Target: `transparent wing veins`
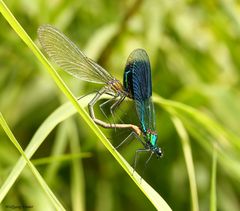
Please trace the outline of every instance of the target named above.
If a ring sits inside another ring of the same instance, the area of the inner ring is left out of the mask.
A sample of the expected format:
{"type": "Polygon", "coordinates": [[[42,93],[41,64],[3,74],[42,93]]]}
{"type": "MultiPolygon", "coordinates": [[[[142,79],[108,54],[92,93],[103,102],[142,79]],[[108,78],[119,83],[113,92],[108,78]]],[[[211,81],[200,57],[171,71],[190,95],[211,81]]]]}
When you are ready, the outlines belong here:
{"type": "Polygon", "coordinates": [[[113,78],[107,71],[92,60],[84,55],[76,45],[62,33],[55,28],[50,25],[44,25],[38,28],[38,37],[41,44],[43,48],[51,59],[65,71],[77,78],[87,81],[97,83],[106,83],[109,81],[113,80],[113,78]]]}

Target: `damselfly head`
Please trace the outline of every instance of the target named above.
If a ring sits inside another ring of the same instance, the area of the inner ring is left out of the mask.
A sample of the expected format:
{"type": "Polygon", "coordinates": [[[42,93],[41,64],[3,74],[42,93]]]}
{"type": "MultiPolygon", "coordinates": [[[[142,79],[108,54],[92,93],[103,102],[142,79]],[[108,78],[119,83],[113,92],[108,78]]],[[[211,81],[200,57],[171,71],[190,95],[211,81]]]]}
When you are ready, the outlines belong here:
{"type": "Polygon", "coordinates": [[[154,151],[155,155],[156,153],[157,158],[161,158],[163,155],[163,153],[160,147],[156,146],[153,151],[154,151]]]}

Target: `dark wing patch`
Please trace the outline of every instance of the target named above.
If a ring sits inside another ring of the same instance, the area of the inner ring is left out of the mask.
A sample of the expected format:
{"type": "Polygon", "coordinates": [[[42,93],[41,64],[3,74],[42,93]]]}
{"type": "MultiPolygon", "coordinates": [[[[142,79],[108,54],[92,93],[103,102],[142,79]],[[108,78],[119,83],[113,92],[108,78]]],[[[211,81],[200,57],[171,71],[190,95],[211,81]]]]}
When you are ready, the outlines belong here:
{"type": "Polygon", "coordinates": [[[127,62],[124,73],[124,80],[123,82],[125,90],[129,93],[135,102],[137,113],[143,130],[145,133],[147,129],[155,130],[155,124],[154,107],[151,98],[152,92],[151,69],[149,59],[147,54],[145,50],[141,49],[135,49],[130,55],[127,62]]]}

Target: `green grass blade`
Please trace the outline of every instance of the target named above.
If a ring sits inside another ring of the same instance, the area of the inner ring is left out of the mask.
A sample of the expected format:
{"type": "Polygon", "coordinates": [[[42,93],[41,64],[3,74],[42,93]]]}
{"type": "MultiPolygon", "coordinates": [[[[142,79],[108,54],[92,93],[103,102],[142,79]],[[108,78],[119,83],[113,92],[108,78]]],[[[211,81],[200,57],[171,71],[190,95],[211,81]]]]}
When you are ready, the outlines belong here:
{"type": "Polygon", "coordinates": [[[240,157],[238,150],[240,149],[240,140],[238,136],[231,132],[227,130],[216,122],[202,113],[193,108],[178,102],[173,101],[164,99],[158,96],[154,97],[155,102],[161,106],[169,112],[171,116],[177,116],[183,123],[192,136],[194,136],[199,143],[204,149],[204,150],[210,154],[212,154],[212,144],[215,144],[218,155],[218,161],[223,167],[226,173],[231,177],[239,181],[240,177],[240,165],[239,161],[240,157]]]}
{"type": "Polygon", "coordinates": [[[213,145],[213,150],[212,167],[211,183],[210,198],[210,211],[216,211],[217,209],[217,203],[216,192],[217,194],[216,189],[216,182],[217,166],[217,153],[215,148],[213,145]]]}
{"type": "MultiPolygon", "coordinates": [[[[43,142],[45,139],[58,124],[66,119],[75,113],[76,113],[76,111],[73,106],[69,103],[66,103],[57,109],[50,115],[48,117],[42,124],[38,129],[36,132],[28,145],[25,150],[25,155],[29,160],[43,142]]],[[[1,195],[0,200],[3,199],[18,177],[24,168],[26,164],[26,160],[21,157],[17,162],[14,167],[7,179],[4,182],[0,190],[1,195]],[[7,191],[2,191],[5,190],[7,191]]]]}
{"type": "MultiPolygon", "coordinates": [[[[78,160],[74,159],[76,160],[72,160],[71,177],[71,196],[72,210],[80,211],[84,211],[86,208],[85,209],[86,204],[85,203],[86,199],[85,192],[85,184],[86,184],[85,180],[83,167],[83,163],[78,160]]],[[[66,123],[65,121],[67,134],[71,139],[70,144],[70,149],[72,153],[79,153],[81,150],[81,146],[79,141],[78,134],[77,125],[75,124],[74,123],[72,119],[69,119],[66,123]]]]}
{"type": "Polygon", "coordinates": [[[172,120],[179,135],[181,142],[183,150],[185,160],[188,174],[189,179],[191,196],[192,204],[192,210],[194,211],[198,211],[199,209],[198,196],[197,191],[197,187],[195,174],[193,161],[190,143],[189,142],[189,138],[187,132],[184,127],[181,121],[181,120],[176,117],[172,117],[172,120]]]}
{"type": "MultiPolygon", "coordinates": [[[[14,145],[20,153],[25,160],[30,169],[34,175],[41,186],[43,190],[51,201],[52,201],[53,205],[56,209],[57,210],[65,210],[63,206],[61,204],[48,186],[45,182],[45,181],[41,176],[33,164],[29,160],[24,152],[16,139],[8,126],[1,113],[0,114],[0,123],[5,132],[14,145]]],[[[0,192],[0,202],[2,201],[3,197],[3,195],[5,195],[7,190],[6,189],[1,191],[0,192]]]]}
{"type": "Polygon", "coordinates": [[[81,152],[83,153],[70,154],[66,154],[58,156],[44,157],[45,158],[35,159],[31,160],[34,165],[43,165],[48,164],[54,162],[60,162],[69,161],[81,158],[87,158],[91,157],[91,153],[87,153],[81,152]]]}

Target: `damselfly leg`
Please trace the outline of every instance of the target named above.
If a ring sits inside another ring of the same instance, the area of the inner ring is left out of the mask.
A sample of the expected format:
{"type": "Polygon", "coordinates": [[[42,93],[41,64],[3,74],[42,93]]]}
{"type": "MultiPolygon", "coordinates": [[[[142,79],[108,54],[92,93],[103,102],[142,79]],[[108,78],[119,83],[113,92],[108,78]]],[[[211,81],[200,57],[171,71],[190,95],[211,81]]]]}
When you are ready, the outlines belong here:
{"type": "Polygon", "coordinates": [[[145,144],[144,143],[140,137],[140,134],[138,134],[134,131],[132,131],[120,144],[116,147],[114,148],[117,149],[118,149],[124,144],[128,141],[129,141],[131,137],[133,137],[137,139],[137,140],[141,142],[141,144],[145,144]]]}
{"type": "MultiPolygon", "coordinates": [[[[104,102],[99,105],[99,107],[101,111],[106,118],[110,122],[109,118],[105,112],[103,108],[108,104],[112,102],[112,101],[116,101],[110,106],[110,113],[113,120],[113,123],[115,126],[116,122],[114,112],[112,108],[114,105],[119,103],[119,102],[121,103],[125,98],[125,96],[122,96],[119,94],[118,93],[114,95],[113,94],[105,93],[107,94],[113,97],[104,102]]],[[[122,121],[121,122],[124,124],[122,121]]]]}

